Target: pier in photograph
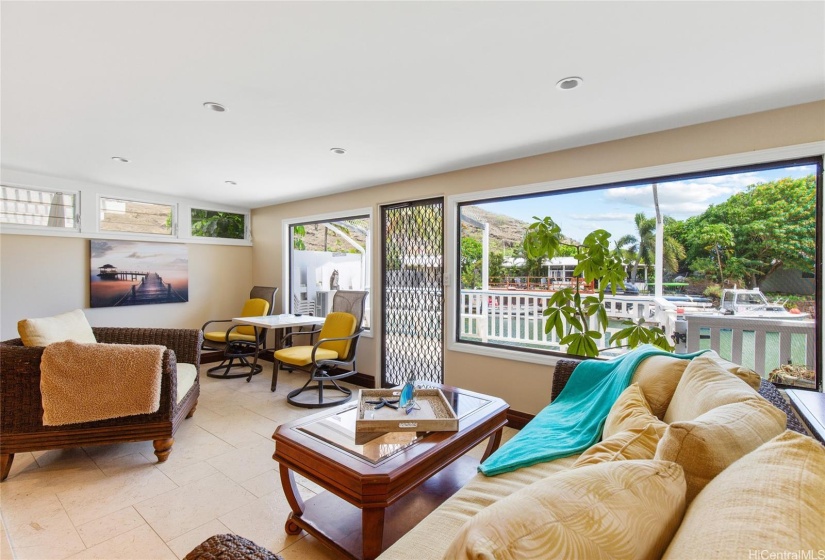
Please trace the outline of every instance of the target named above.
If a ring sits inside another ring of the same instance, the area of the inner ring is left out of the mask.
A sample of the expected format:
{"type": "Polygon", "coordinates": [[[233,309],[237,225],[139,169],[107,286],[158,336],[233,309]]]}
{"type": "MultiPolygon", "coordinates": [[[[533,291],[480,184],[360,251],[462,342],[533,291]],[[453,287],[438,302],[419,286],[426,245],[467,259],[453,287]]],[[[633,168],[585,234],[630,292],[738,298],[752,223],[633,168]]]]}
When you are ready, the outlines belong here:
{"type": "Polygon", "coordinates": [[[143,276],[140,283],[133,285],[127,293],[113,305],[117,306],[138,305],[160,303],[171,303],[184,302],[188,301],[175,291],[171,284],[163,282],[162,277],[158,274],[153,272],[151,273],[136,273],[143,276]]]}

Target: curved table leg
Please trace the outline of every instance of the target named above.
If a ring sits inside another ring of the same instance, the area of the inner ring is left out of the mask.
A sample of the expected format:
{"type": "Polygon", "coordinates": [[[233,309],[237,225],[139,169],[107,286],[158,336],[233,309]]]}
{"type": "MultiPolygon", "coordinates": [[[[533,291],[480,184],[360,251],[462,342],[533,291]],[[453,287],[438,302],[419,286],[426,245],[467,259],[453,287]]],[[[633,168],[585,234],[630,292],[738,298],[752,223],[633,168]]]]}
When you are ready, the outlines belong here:
{"type": "Polygon", "coordinates": [[[481,460],[483,462],[494,452],[498,449],[501,441],[502,434],[503,428],[501,428],[489,437],[488,443],[483,456],[481,460]]]}
{"type": "Polygon", "coordinates": [[[298,535],[302,530],[298,525],[294,523],[293,518],[302,516],[304,509],[304,503],[298,491],[293,472],[284,466],[279,464],[279,472],[281,481],[285,496],[292,510],[285,524],[285,533],[292,535],[298,535]]]}

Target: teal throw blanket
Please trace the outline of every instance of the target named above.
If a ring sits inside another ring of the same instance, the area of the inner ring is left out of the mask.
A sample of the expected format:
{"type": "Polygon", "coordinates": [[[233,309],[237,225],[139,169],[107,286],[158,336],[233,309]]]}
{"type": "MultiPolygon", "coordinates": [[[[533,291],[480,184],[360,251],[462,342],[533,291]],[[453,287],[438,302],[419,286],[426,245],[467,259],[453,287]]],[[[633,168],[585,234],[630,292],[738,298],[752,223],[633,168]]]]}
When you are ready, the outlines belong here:
{"type": "Polygon", "coordinates": [[[648,357],[661,355],[690,359],[703,352],[681,355],[669,353],[650,345],[644,345],[610,361],[589,360],[581,362],[575,369],[560,394],[517,434],[478,467],[479,471],[488,477],[540,463],[580,453],[599,441],[606,418],[613,404],[628,386],[638,364],[648,357]]]}

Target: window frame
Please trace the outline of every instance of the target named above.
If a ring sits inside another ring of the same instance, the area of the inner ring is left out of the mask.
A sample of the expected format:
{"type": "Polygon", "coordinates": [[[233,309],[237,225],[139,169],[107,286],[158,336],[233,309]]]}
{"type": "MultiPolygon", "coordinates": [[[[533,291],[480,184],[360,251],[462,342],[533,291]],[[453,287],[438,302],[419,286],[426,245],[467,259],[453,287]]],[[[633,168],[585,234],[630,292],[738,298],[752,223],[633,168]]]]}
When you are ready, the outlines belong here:
{"type": "Polygon", "coordinates": [[[150,198],[141,198],[112,195],[108,195],[100,192],[97,197],[97,211],[95,215],[98,233],[108,236],[110,235],[118,239],[124,236],[135,236],[143,238],[162,239],[178,239],[178,203],[171,203],[154,201],[150,198]],[[102,206],[104,199],[109,200],[127,202],[131,202],[141,204],[151,204],[159,206],[168,206],[171,210],[171,225],[169,234],[165,234],[145,232],[131,232],[104,230],[102,227],[103,219],[101,215],[104,211],[102,206]]]}
{"type": "Polygon", "coordinates": [[[185,207],[188,223],[184,220],[183,209],[181,209],[181,215],[178,221],[180,231],[187,231],[188,235],[191,239],[236,242],[248,241],[251,236],[251,213],[248,211],[241,211],[231,210],[224,208],[216,208],[205,205],[197,205],[192,204],[185,207]],[[240,215],[244,217],[244,237],[240,239],[234,238],[197,236],[192,233],[192,212],[196,210],[210,212],[222,212],[232,214],[240,215]]]}
{"type": "Polygon", "coordinates": [[[52,188],[28,185],[9,181],[4,181],[0,186],[9,188],[55,194],[72,195],[74,199],[73,211],[74,215],[74,226],[61,228],[45,225],[40,225],[22,224],[7,222],[0,222],[4,233],[31,233],[37,235],[70,235],[79,233],[81,230],[81,210],[82,204],[80,191],[66,189],[52,188]]]}
{"type": "MultiPolygon", "coordinates": [[[[661,165],[603,174],[568,178],[524,185],[516,185],[487,190],[469,192],[447,197],[446,251],[447,273],[445,296],[447,335],[446,345],[448,350],[552,366],[559,361],[573,356],[534,349],[517,349],[507,346],[461,340],[457,337],[461,312],[459,208],[465,204],[527,197],[544,193],[580,191],[608,186],[625,186],[688,177],[697,178],[758,168],[779,167],[796,163],[818,164],[821,171],[825,166],[825,141],[812,143],[661,165]]],[[[817,179],[817,244],[816,265],[819,269],[816,285],[817,317],[817,339],[822,341],[823,322],[822,315],[822,296],[825,273],[822,256],[825,234],[823,226],[823,177],[821,172],[817,179]]],[[[824,344],[820,343],[816,352],[817,368],[823,363],[824,344]]]]}
{"type": "Polygon", "coordinates": [[[364,254],[365,262],[365,288],[368,292],[365,313],[369,327],[361,335],[372,339],[374,330],[373,291],[372,284],[373,268],[373,240],[374,224],[373,207],[368,208],[359,208],[316,215],[287,218],[282,220],[282,272],[282,280],[281,284],[284,288],[281,292],[282,309],[286,312],[291,309],[292,279],[292,256],[293,246],[291,233],[294,226],[339,221],[355,218],[364,218],[368,220],[370,235],[369,241],[366,245],[364,254]]]}
{"type": "Polygon", "coordinates": [[[250,208],[219,205],[205,201],[172,196],[141,190],[119,187],[13,170],[3,169],[2,184],[7,187],[49,192],[59,192],[75,196],[75,214],[76,222],[74,228],[59,228],[7,223],[0,223],[0,234],[91,239],[116,239],[161,242],[181,242],[193,244],[237,246],[252,247],[252,212],[250,208]],[[99,225],[99,197],[174,206],[177,228],[174,235],[101,231],[99,225]],[[215,238],[191,236],[191,208],[240,214],[245,216],[246,234],[244,239],[215,238]]]}

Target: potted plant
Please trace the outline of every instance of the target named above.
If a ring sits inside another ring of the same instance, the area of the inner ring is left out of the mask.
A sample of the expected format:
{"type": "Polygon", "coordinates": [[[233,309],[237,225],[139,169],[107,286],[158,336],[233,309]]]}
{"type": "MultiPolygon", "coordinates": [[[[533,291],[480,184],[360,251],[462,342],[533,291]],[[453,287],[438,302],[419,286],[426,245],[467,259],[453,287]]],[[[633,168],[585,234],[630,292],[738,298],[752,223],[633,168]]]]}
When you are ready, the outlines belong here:
{"type": "MultiPolygon", "coordinates": [[[[548,301],[544,313],[546,334],[554,330],[561,344],[568,345],[568,353],[596,358],[600,352],[596,341],[605,336],[608,326],[608,317],[604,302],[605,290],[609,283],[613,296],[619,286],[623,288],[626,273],[619,249],[611,250],[609,245],[610,233],[601,229],[590,232],[580,244],[570,243],[561,233],[561,229],[549,216],[542,219],[534,217],[535,222],[529,226],[524,239],[523,246],[528,257],[553,259],[565,245],[575,247],[577,264],[573,273],[574,277],[582,279],[584,284],[598,286],[593,294],[582,294],[582,282],[576,282],[571,286],[556,291],[548,301]],[[597,330],[592,327],[594,322],[597,330]]],[[[668,351],[673,349],[661,327],[646,325],[644,319],[623,321],[624,328],[610,337],[609,345],[626,346],[631,348],[648,343],[668,351]]]]}

